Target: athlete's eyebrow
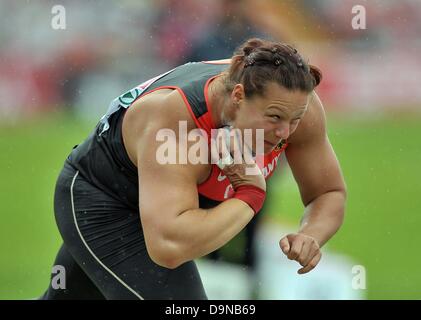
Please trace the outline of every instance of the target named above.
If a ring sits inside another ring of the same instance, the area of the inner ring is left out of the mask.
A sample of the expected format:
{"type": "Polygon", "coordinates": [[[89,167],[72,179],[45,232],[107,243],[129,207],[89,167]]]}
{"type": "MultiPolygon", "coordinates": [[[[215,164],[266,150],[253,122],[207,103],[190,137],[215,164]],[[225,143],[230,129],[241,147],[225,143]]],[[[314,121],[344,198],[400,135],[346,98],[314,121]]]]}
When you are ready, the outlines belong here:
{"type": "Polygon", "coordinates": [[[283,114],[288,115],[288,111],[287,113],[283,108],[281,108],[278,106],[272,105],[268,107],[267,110],[272,109],[277,109],[277,110],[282,112],[283,114]]]}
{"type": "MultiPolygon", "coordinates": [[[[307,104],[296,111],[294,113],[292,116],[292,118],[294,118],[301,117],[305,112],[307,108],[307,104]]],[[[282,112],[283,114],[288,115],[289,113],[284,110],[286,109],[279,107],[281,106],[275,105],[271,105],[266,109],[270,109],[274,108],[282,112]]]]}

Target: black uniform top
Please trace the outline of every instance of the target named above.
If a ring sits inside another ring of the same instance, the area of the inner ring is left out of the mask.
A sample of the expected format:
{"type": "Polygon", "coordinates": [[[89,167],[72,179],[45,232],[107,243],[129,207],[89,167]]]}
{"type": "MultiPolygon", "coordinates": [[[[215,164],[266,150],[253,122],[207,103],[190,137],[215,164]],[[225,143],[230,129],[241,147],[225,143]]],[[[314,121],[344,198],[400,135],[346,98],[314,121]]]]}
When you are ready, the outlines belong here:
{"type": "MultiPolygon", "coordinates": [[[[138,204],[139,194],[137,169],[130,160],[123,144],[122,135],[122,119],[126,110],[138,97],[160,88],[173,88],[180,91],[198,127],[202,128],[209,132],[213,125],[206,99],[205,91],[210,79],[219,74],[229,66],[225,64],[219,64],[200,62],[194,62],[177,67],[158,79],[153,79],[147,82],[148,87],[142,92],[142,85],[132,89],[114,100],[113,111],[111,107],[107,113],[84,142],[74,148],[66,160],[81,173],[87,180],[124,204],[138,210],[138,204]]],[[[211,207],[219,203],[200,195],[200,205],[203,208],[211,207]]]]}

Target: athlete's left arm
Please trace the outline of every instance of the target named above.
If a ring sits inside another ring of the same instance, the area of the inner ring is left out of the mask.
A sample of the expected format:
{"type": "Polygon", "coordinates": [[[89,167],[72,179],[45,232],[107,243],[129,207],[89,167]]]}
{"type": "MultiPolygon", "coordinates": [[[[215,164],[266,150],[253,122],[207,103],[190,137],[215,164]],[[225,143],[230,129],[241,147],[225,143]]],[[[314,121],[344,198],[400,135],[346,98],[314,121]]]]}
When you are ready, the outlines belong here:
{"type": "Polygon", "coordinates": [[[317,265],[321,258],[320,248],[337,232],[343,222],[346,196],[346,188],[340,166],[326,132],[326,121],[323,106],[317,94],[313,93],[306,113],[295,132],[291,135],[286,153],[287,159],[299,188],[301,196],[305,209],[300,228],[298,232],[286,236],[280,240],[280,247],[289,259],[298,261],[302,267],[297,273],[302,274],[310,271],[317,265]]]}

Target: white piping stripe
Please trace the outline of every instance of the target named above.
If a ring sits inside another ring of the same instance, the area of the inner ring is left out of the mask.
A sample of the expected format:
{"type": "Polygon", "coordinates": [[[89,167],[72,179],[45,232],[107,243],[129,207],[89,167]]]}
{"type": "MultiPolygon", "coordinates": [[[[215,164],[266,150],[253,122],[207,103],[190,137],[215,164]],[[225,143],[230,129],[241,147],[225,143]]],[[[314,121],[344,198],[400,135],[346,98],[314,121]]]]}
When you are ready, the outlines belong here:
{"type": "Polygon", "coordinates": [[[77,223],[74,206],[73,193],[73,188],[75,180],[79,173],[79,171],[77,171],[72,181],[71,187],[70,189],[71,195],[71,199],[72,211],[75,225],[79,235],[82,241],[90,253],[101,266],[105,269],[115,278],[125,287],[141,300],[144,300],[144,298],[131,288],[125,283],[106,266],[102,263],[92,251],[86,242],[81,233],[77,223]]]}

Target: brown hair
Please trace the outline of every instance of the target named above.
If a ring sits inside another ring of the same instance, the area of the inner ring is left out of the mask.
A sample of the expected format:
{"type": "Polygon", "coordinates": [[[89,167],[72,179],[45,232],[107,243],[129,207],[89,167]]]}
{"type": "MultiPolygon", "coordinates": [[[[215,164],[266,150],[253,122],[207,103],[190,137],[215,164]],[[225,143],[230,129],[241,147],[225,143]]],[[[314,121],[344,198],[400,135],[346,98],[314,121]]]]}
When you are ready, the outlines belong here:
{"type": "Polygon", "coordinates": [[[226,80],[226,84],[227,90],[231,91],[236,83],[240,83],[244,84],[245,96],[250,97],[256,94],[263,95],[266,83],[270,81],[275,82],[284,87],[290,90],[301,90],[309,93],[321,82],[322,74],[320,70],[316,67],[306,63],[296,49],[289,45],[281,43],[264,40],[257,38],[253,38],[248,40],[237,49],[231,59],[231,63],[226,80]]]}

